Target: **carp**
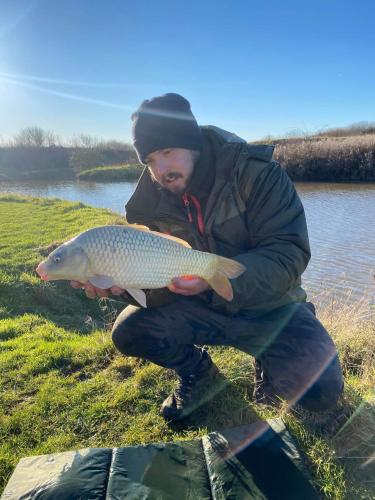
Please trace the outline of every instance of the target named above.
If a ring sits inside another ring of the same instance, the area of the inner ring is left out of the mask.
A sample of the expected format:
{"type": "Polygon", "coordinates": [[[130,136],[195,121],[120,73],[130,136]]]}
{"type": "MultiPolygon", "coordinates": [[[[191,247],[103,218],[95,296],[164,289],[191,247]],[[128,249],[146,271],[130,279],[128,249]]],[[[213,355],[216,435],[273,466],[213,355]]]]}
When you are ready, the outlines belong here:
{"type": "Polygon", "coordinates": [[[116,286],[124,289],[144,307],[146,307],[146,296],[143,289],[154,289],[168,286],[173,278],[188,276],[197,276],[205,280],[215,292],[228,301],[233,300],[233,290],[229,280],[240,276],[246,269],[242,264],[234,260],[217,255],[192,249],[188,243],[176,237],[149,230],[146,226],[130,225],[110,225],[94,227],[79,234],[50,253],[48,257],[37,266],[36,271],[43,280],[75,280],[84,283],[88,281],[98,288],[106,289],[116,286]]]}

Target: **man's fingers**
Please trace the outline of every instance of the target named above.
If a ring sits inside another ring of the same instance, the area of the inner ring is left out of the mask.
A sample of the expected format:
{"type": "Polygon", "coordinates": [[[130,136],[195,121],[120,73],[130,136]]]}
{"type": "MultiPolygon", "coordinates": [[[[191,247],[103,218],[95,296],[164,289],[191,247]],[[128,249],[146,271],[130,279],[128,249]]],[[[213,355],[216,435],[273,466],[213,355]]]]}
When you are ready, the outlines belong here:
{"type": "Polygon", "coordinates": [[[169,290],[175,293],[183,295],[193,295],[198,294],[208,289],[209,287],[208,283],[204,280],[198,277],[193,276],[189,276],[188,278],[181,277],[172,279],[170,284],[168,286],[169,290]]]}
{"type": "Polygon", "coordinates": [[[85,290],[91,293],[94,292],[95,292],[95,289],[94,285],[93,285],[89,282],[88,281],[85,285],[85,290]]]}
{"type": "Polygon", "coordinates": [[[88,281],[85,285],[85,292],[87,297],[92,299],[97,297],[97,293],[94,286],[90,283],[88,281]]]}
{"type": "Polygon", "coordinates": [[[196,287],[190,288],[192,287],[179,287],[175,285],[173,283],[169,285],[168,286],[169,290],[175,293],[181,294],[184,295],[193,295],[200,292],[200,289],[196,287]]]}
{"type": "Polygon", "coordinates": [[[195,295],[197,292],[189,290],[181,289],[176,289],[178,288],[173,289],[169,288],[172,292],[177,293],[177,294],[186,296],[195,295]]]}
{"type": "Polygon", "coordinates": [[[82,288],[85,284],[78,281],[73,281],[75,280],[71,281],[70,282],[70,286],[74,288],[82,288]]]}
{"type": "Polygon", "coordinates": [[[75,280],[71,280],[70,285],[74,288],[80,288],[84,289],[87,297],[92,299],[98,296],[103,298],[108,297],[110,292],[114,295],[120,295],[125,291],[122,288],[115,286],[108,290],[107,289],[103,289],[96,287],[89,282],[85,283],[80,282],[75,280]]]}
{"type": "Polygon", "coordinates": [[[201,278],[197,277],[189,277],[188,279],[184,278],[176,278],[172,279],[172,283],[176,288],[180,288],[185,290],[194,289],[202,283],[203,281],[201,278]]]}

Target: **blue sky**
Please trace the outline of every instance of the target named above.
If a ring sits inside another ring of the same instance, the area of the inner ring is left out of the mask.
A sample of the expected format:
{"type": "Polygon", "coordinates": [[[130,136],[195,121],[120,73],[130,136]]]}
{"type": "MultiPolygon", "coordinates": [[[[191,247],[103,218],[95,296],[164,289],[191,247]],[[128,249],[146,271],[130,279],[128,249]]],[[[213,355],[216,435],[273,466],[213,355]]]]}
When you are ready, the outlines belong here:
{"type": "Polygon", "coordinates": [[[187,98],[199,123],[216,125],[236,133],[249,140],[271,135],[283,135],[296,130],[311,132],[327,127],[344,126],[354,122],[375,120],[375,4],[373,0],[342,1],[335,0],[233,1],[107,0],[0,0],[0,136],[7,139],[26,126],[37,125],[67,138],[83,133],[110,139],[130,140],[130,116],[142,100],[167,92],[179,92],[187,98]]]}

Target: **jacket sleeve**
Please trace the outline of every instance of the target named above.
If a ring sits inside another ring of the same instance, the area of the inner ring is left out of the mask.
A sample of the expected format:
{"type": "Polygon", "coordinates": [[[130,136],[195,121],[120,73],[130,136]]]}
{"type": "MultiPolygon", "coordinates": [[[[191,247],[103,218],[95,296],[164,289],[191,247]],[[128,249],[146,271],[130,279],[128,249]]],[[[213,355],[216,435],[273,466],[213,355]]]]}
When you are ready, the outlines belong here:
{"type": "Polygon", "coordinates": [[[233,258],[245,265],[246,271],[238,278],[231,281],[234,293],[233,303],[229,304],[214,292],[212,294],[212,304],[215,308],[219,307],[231,311],[237,311],[241,309],[252,309],[259,310],[263,309],[262,305],[276,303],[290,290],[298,285],[300,278],[310,259],[310,250],[304,210],[302,204],[293,184],[285,172],[276,162],[270,162],[266,167],[262,169],[251,186],[246,186],[246,209],[245,218],[249,236],[249,246],[250,250],[233,258]]]}

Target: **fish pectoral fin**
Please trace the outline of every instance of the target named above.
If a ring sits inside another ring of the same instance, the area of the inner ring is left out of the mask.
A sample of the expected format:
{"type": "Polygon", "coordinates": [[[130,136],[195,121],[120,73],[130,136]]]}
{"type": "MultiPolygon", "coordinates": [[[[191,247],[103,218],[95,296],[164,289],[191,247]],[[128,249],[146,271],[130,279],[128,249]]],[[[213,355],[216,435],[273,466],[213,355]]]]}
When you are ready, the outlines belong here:
{"type": "Polygon", "coordinates": [[[115,285],[114,280],[110,276],[100,275],[95,275],[88,278],[88,282],[89,280],[94,286],[99,288],[106,289],[110,288],[115,285]]]}
{"type": "MultiPolygon", "coordinates": [[[[110,288],[115,285],[114,280],[110,276],[98,275],[93,276],[88,278],[88,279],[94,286],[99,288],[106,289],[110,288]]],[[[140,289],[130,288],[126,288],[126,291],[143,307],[147,308],[146,299],[146,295],[144,291],[140,289]]]]}
{"type": "Polygon", "coordinates": [[[146,308],[147,306],[146,299],[146,295],[144,291],[140,289],[130,288],[126,288],[126,290],[142,307],[146,308]]]}

